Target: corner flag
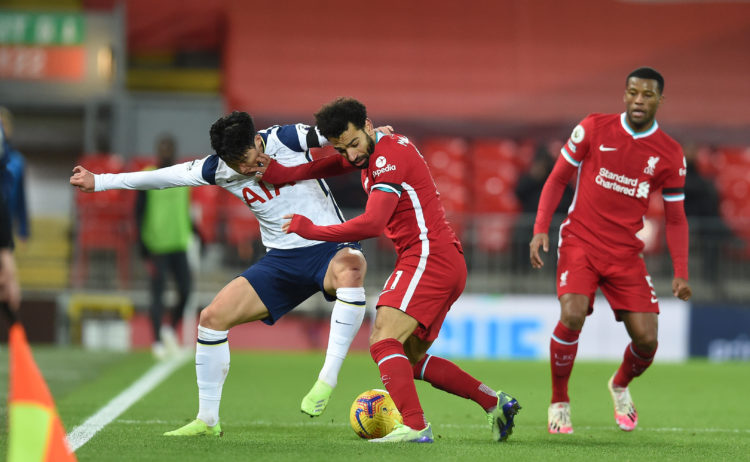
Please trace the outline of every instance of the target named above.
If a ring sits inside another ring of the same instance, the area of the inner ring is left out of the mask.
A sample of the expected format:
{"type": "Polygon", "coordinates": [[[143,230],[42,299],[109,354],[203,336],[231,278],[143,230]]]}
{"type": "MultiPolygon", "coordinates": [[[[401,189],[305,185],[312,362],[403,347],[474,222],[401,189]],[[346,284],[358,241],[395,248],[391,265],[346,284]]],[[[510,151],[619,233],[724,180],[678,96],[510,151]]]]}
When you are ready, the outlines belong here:
{"type": "Polygon", "coordinates": [[[9,415],[8,462],[61,462],[77,461],[75,455],[69,448],[62,423],[57,413],[54,402],[45,382],[34,360],[23,327],[17,322],[10,326],[9,339],[10,360],[9,415]]]}

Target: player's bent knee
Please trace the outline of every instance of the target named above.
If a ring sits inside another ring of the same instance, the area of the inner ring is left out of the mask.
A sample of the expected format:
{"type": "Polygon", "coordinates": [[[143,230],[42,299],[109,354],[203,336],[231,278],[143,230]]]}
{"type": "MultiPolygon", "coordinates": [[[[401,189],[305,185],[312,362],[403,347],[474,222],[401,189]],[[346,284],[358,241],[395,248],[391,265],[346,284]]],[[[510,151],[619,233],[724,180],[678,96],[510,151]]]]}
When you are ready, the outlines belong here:
{"type": "Polygon", "coordinates": [[[230,326],[219,312],[220,310],[214,304],[210,304],[200,312],[199,319],[199,324],[200,326],[215,330],[228,330],[230,326]]]}
{"type": "Polygon", "coordinates": [[[658,346],[658,342],[656,336],[644,336],[633,340],[635,347],[640,351],[646,353],[651,353],[655,351],[658,346]]]}
{"type": "Polygon", "coordinates": [[[366,262],[361,253],[356,251],[351,253],[339,253],[331,263],[326,279],[333,288],[350,287],[360,287],[363,285],[366,272],[366,262]]]}

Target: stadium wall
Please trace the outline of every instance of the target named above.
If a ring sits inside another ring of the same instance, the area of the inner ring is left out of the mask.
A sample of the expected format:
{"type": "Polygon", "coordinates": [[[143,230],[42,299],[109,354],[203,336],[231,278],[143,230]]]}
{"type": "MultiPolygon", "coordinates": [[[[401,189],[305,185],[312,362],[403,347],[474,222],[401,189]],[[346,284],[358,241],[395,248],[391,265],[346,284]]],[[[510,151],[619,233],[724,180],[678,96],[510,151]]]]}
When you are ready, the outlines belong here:
{"type": "Polygon", "coordinates": [[[660,110],[660,119],[671,135],[701,140],[719,129],[726,144],[728,130],[746,139],[750,118],[747,106],[750,96],[746,75],[750,75],[750,2],[720,2],[581,0],[573,2],[504,0],[457,2],[418,0],[407,2],[387,0],[373,4],[336,0],[320,3],[297,0],[284,1],[284,14],[269,21],[258,21],[253,2],[229,1],[227,5],[227,35],[224,47],[224,93],[230,109],[243,109],[276,123],[289,117],[307,121],[322,103],[339,96],[355,96],[367,104],[371,116],[403,128],[409,120],[467,135],[469,130],[499,130],[537,125],[571,125],[590,112],[620,112],[626,73],[643,65],[655,67],[665,75],[665,103],[660,110]]]}

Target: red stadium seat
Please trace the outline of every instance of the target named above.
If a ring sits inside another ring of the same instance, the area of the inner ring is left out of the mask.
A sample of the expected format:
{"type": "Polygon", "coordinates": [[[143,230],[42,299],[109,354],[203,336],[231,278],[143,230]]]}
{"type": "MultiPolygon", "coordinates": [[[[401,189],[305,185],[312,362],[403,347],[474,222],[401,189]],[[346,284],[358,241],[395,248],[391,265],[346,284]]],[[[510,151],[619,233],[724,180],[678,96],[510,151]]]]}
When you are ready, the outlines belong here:
{"type": "MultiPolygon", "coordinates": [[[[201,186],[191,188],[191,213],[202,238],[208,243],[212,243],[217,242],[217,238],[219,219],[219,212],[220,204],[219,195],[222,191],[221,188],[214,186],[201,186]]],[[[226,200],[238,200],[233,197],[226,200]]]]}
{"type": "Polygon", "coordinates": [[[253,245],[260,237],[260,228],[257,220],[252,212],[247,205],[225,190],[219,188],[219,201],[222,205],[221,210],[221,219],[224,225],[226,243],[236,248],[240,258],[244,260],[250,260],[253,256],[253,245]]]}
{"type": "Polygon", "coordinates": [[[742,147],[720,147],[715,154],[717,168],[720,173],[737,168],[744,169],[750,168],[750,148],[742,147]]]}
{"type": "Polygon", "coordinates": [[[501,213],[499,214],[484,214],[475,216],[476,244],[481,251],[490,252],[502,252],[508,250],[512,242],[513,231],[518,214],[508,213],[501,213]]]}
{"type": "Polygon", "coordinates": [[[663,250],[665,242],[665,237],[664,205],[663,198],[658,194],[651,194],[649,204],[644,220],[644,227],[636,234],[644,243],[644,248],[643,252],[646,254],[657,254],[663,250]]]}
{"type": "Polygon", "coordinates": [[[439,137],[437,138],[428,138],[424,140],[419,147],[420,151],[424,157],[429,167],[433,177],[440,176],[449,177],[454,181],[465,186],[466,179],[470,168],[470,160],[467,142],[462,138],[439,137]]]}
{"type": "Polygon", "coordinates": [[[132,157],[128,159],[126,169],[124,170],[131,172],[141,171],[149,167],[156,168],[156,159],[152,156],[138,156],[136,157],[132,157]]]}
{"type": "MultiPolygon", "coordinates": [[[[110,251],[115,253],[119,287],[128,287],[130,275],[130,252],[134,237],[134,191],[114,190],[99,192],[95,194],[81,192],[77,190],[75,194],[75,200],[77,216],[76,243],[76,254],[74,260],[73,285],[80,288],[88,276],[90,252],[97,250],[110,251]]],[[[118,173],[123,171],[124,165],[120,157],[112,154],[95,154],[84,156],[78,160],[78,164],[95,173],[118,173]]]]}

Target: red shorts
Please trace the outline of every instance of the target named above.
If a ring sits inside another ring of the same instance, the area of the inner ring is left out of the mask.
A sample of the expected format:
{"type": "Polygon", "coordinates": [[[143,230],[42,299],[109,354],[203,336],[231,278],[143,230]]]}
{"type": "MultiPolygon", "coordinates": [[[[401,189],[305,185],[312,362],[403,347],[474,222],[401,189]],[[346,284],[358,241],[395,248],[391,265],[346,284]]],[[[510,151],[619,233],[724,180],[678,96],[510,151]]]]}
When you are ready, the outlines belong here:
{"type": "Polygon", "coordinates": [[[567,241],[559,250],[556,285],[558,298],[567,293],[587,295],[590,301],[589,314],[593,311],[594,297],[598,286],[615,312],[616,319],[620,320],[617,312],[621,310],[634,312],[659,313],[658,300],[643,258],[637,255],[627,259],[605,261],[594,256],[585,246],[567,241]]]}
{"type": "Polygon", "coordinates": [[[399,257],[394,270],[386,281],[376,306],[387,306],[399,309],[417,320],[419,324],[413,334],[424,341],[432,341],[436,339],[449,309],[461,294],[466,284],[467,270],[463,254],[455,246],[424,257],[417,255],[399,257]]]}

